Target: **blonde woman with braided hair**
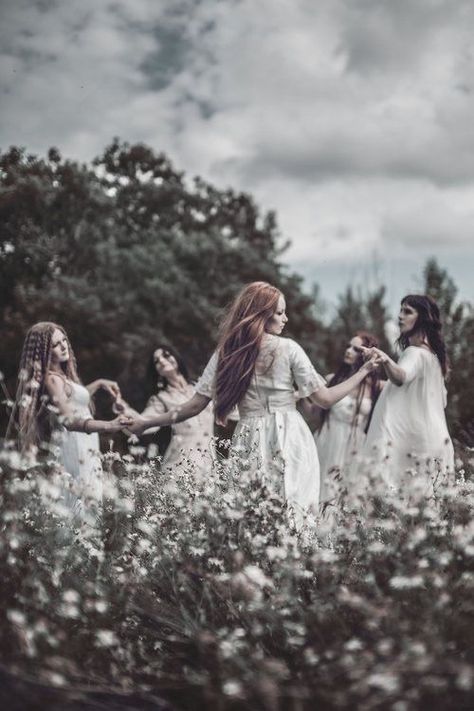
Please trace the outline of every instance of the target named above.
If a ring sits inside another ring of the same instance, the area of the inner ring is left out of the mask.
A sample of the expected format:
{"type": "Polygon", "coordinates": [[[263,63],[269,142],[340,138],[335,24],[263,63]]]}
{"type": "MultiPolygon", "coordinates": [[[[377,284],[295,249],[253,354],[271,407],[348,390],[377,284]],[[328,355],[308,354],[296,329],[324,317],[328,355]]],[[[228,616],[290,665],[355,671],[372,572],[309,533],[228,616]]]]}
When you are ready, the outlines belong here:
{"type": "Polygon", "coordinates": [[[372,361],[365,362],[358,371],[346,380],[329,389],[315,370],[303,349],[293,340],[280,336],[288,320],[284,295],[275,287],[265,282],[254,282],[244,287],[231,303],[221,325],[218,346],[195,388],[196,394],[188,401],[168,413],[149,417],[138,417],[130,430],[139,434],[149,427],[167,425],[185,420],[198,414],[213,399],[218,422],[225,424],[234,407],[238,407],[240,418],[233,436],[231,453],[237,457],[240,470],[249,469],[257,474],[266,485],[281,493],[291,507],[297,527],[302,523],[305,511],[317,512],[319,497],[319,467],[316,446],[309,428],[296,408],[295,389],[303,397],[311,396],[318,405],[327,408],[351,392],[373,369],[372,361]]]}
{"type": "Polygon", "coordinates": [[[123,430],[132,420],[122,415],[110,421],[96,420],[92,414],[90,398],[101,388],[107,391],[115,400],[120,394],[117,384],[110,380],[98,379],[86,387],[81,384],[77,372],[76,360],[65,330],[53,322],[39,322],[29,329],[25,339],[21,356],[15,407],[9,427],[10,433],[15,417],[18,427],[18,442],[21,451],[36,454],[43,444],[51,441],[58,446],[59,461],[72,478],[71,489],[65,497],[67,504],[79,521],[96,516],[102,500],[102,472],[98,433],[113,433],[123,430]]]}

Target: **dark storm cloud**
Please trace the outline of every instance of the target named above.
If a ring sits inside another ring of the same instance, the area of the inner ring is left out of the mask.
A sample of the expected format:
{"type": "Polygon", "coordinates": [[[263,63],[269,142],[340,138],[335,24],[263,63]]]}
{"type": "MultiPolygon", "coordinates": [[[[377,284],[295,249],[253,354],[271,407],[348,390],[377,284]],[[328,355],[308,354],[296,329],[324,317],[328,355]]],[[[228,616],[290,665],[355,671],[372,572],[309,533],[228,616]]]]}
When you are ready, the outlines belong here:
{"type": "Polygon", "coordinates": [[[290,258],[313,260],[367,254],[374,248],[400,250],[406,242],[435,249],[455,233],[457,250],[470,250],[470,225],[474,191],[472,171],[474,148],[474,65],[471,30],[474,24],[474,6],[464,0],[281,0],[222,2],[211,0],[133,0],[58,2],[3,0],[0,21],[0,95],[2,99],[0,147],[15,143],[43,153],[52,144],[74,158],[89,159],[101,152],[115,134],[130,141],[143,141],[169,154],[181,170],[202,175],[222,186],[230,185],[253,192],[262,206],[277,209],[283,233],[294,241],[290,258]]]}

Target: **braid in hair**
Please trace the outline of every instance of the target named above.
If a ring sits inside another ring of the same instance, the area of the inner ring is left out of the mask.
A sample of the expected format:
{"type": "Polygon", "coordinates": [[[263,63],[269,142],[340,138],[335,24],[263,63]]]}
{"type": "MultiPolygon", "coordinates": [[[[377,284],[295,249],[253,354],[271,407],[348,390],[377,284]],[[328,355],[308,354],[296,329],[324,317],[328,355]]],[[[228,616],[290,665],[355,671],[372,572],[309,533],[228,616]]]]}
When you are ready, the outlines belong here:
{"type": "MultiPolygon", "coordinates": [[[[66,335],[62,327],[52,322],[39,322],[30,328],[26,336],[21,356],[16,397],[14,406],[7,431],[7,438],[18,418],[18,437],[20,448],[23,452],[33,446],[39,446],[44,439],[49,438],[51,431],[51,424],[50,419],[51,407],[46,388],[46,376],[51,366],[52,344],[52,337],[55,330],[59,330],[66,335]]],[[[77,374],[76,362],[68,340],[70,357],[64,368],[66,378],[79,382],[77,374]]]]}

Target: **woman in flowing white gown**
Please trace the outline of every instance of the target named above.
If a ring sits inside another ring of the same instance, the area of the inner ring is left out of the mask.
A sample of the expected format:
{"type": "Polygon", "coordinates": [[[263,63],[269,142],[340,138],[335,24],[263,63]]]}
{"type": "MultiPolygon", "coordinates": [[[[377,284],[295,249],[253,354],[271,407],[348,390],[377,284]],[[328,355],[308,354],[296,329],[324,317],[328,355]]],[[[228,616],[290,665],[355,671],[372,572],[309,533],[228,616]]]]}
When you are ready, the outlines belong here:
{"type": "Polygon", "coordinates": [[[328,407],[346,395],[363,380],[373,367],[372,361],[363,364],[359,371],[346,381],[330,389],[317,373],[302,348],[292,340],[279,337],[287,321],[285,298],[277,288],[264,282],[253,282],[245,287],[232,302],[222,323],[219,343],[196,387],[196,394],[182,406],[168,413],[149,418],[138,418],[130,430],[140,433],[149,427],[183,421],[198,414],[213,399],[218,422],[224,422],[237,404],[240,418],[232,439],[231,456],[237,460],[240,470],[247,469],[260,473],[263,483],[280,490],[294,512],[297,525],[301,525],[305,511],[317,511],[319,499],[319,467],[316,447],[311,432],[296,408],[295,385],[301,396],[312,396],[320,406],[328,407]]]}
{"type": "Polygon", "coordinates": [[[423,295],[408,295],[402,300],[399,318],[401,356],[396,364],[387,354],[377,349],[367,349],[366,354],[371,357],[379,356],[389,380],[375,406],[364,449],[365,459],[383,463],[381,473],[389,485],[396,487],[402,485],[412,476],[425,477],[429,489],[444,481],[454,469],[454,454],[444,412],[447,401],[445,378],[448,372],[448,361],[438,306],[431,297],[423,295]]]}
{"type": "MultiPolygon", "coordinates": [[[[177,350],[167,344],[159,344],[152,352],[146,378],[148,389],[152,388],[155,392],[151,394],[141,415],[146,418],[162,414],[178,408],[195,394],[195,386],[191,383],[186,363],[177,350]]],[[[190,420],[171,424],[171,438],[162,460],[162,470],[168,474],[178,469],[190,469],[199,476],[204,476],[213,462],[213,445],[214,419],[212,406],[210,405],[190,420]]],[[[120,397],[115,404],[116,411],[132,415],[138,414],[120,397]]],[[[158,431],[159,426],[147,430],[147,434],[158,431]]]]}
{"type": "MultiPolygon", "coordinates": [[[[369,420],[383,384],[377,371],[373,371],[368,377],[351,392],[327,410],[320,410],[320,422],[315,434],[321,469],[321,505],[333,499],[341,487],[347,483],[348,474],[364,444],[369,420]]],[[[364,331],[359,331],[349,341],[344,353],[343,359],[335,373],[328,375],[326,379],[329,387],[345,380],[358,370],[363,362],[361,347],[369,348],[378,346],[378,341],[374,335],[364,331]]]]}
{"type": "Polygon", "coordinates": [[[111,421],[96,420],[91,412],[90,397],[102,388],[109,392],[115,399],[119,394],[117,383],[100,378],[86,387],[79,382],[74,354],[65,330],[59,325],[49,322],[38,322],[27,332],[20,361],[19,382],[15,409],[19,415],[18,439],[22,451],[39,452],[46,443],[48,451],[52,442],[57,459],[69,480],[69,485],[65,487],[62,502],[71,515],[74,525],[94,524],[100,512],[102,500],[102,473],[98,433],[112,433],[120,431],[132,421],[122,415],[111,421]]]}

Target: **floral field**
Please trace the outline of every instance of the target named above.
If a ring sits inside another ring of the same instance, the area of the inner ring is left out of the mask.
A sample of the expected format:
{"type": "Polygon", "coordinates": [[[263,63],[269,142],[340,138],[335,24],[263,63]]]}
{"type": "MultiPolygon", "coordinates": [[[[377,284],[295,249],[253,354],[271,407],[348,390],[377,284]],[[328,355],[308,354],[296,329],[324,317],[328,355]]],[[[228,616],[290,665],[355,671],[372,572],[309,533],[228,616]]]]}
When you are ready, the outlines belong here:
{"type": "Polygon", "coordinates": [[[121,709],[309,711],[315,709],[469,709],[474,707],[474,483],[472,452],[459,461],[456,481],[440,485],[429,496],[415,476],[403,492],[388,492],[376,470],[342,495],[338,509],[296,531],[279,495],[263,486],[259,477],[243,469],[236,479],[225,459],[204,481],[195,479],[191,465],[185,463],[171,476],[160,473],[159,462],[140,450],[127,457],[106,454],[107,496],[102,531],[73,532],[61,504],[61,475],[50,466],[35,465],[6,450],[1,454],[1,574],[0,701],[4,709],[121,709]]]}

